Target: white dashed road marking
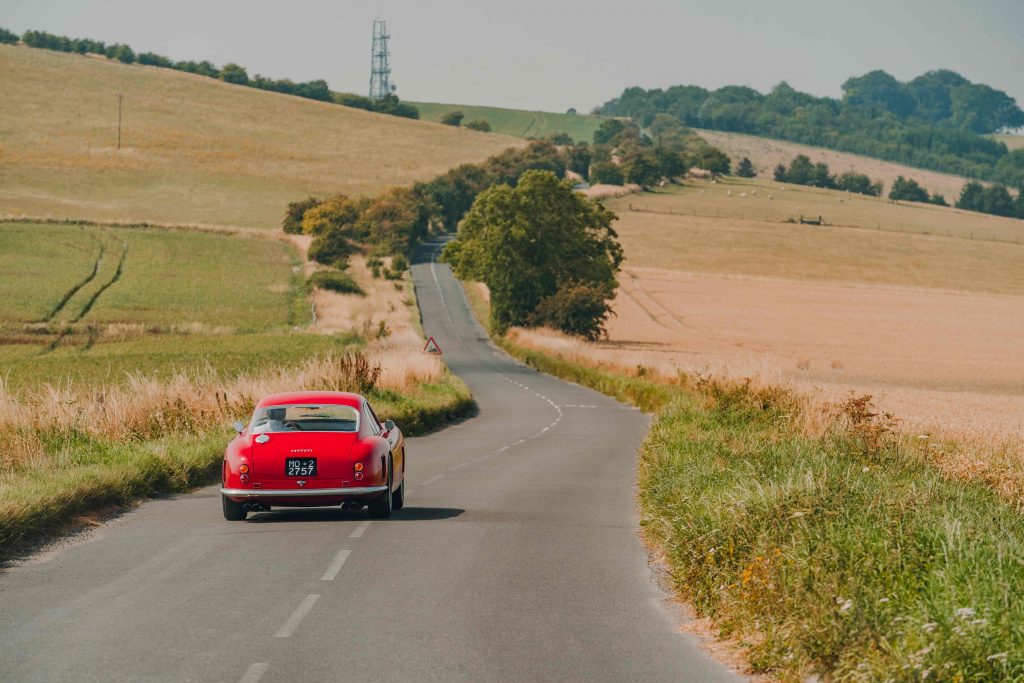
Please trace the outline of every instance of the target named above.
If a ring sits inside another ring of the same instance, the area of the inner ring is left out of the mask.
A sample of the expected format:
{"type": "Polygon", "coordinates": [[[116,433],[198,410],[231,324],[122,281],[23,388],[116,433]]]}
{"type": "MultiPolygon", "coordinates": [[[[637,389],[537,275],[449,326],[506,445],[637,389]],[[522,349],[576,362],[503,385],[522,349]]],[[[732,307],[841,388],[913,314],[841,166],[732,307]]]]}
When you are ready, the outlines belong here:
{"type": "Polygon", "coordinates": [[[340,550],[329,567],[321,578],[321,581],[333,581],[350,555],[351,551],[346,549],[347,550],[340,550]]]}
{"type": "Polygon", "coordinates": [[[318,594],[309,594],[300,604],[291,615],[285,623],[274,635],[275,637],[284,638],[291,636],[304,618],[311,610],[321,596],[318,594]]]}
{"type": "Polygon", "coordinates": [[[269,667],[269,663],[253,663],[248,668],[240,680],[240,683],[258,683],[269,667]]]}
{"type": "Polygon", "coordinates": [[[352,532],[349,537],[352,538],[360,538],[364,533],[368,527],[372,524],[372,520],[367,520],[360,523],[352,532]]]}

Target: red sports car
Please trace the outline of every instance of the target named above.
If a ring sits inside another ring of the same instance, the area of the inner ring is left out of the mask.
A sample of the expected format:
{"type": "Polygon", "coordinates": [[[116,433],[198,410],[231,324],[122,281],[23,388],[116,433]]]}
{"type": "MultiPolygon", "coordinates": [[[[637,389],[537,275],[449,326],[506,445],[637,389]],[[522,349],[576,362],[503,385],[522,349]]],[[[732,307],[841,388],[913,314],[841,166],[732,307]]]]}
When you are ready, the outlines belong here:
{"type": "Polygon", "coordinates": [[[226,448],[222,471],[222,501],[224,518],[233,521],[244,520],[249,512],[268,511],[272,505],[304,507],[341,505],[342,509],[358,509],[366,505],[372,518],[385,518],[404,505],[405,448],[403,435],[391,420],[380,422],[366,399],[357,394],[338,392],[304,392],[271,395],[260,401],[248,426],[238,421],[235,425],[238,435],[226,448]]]}

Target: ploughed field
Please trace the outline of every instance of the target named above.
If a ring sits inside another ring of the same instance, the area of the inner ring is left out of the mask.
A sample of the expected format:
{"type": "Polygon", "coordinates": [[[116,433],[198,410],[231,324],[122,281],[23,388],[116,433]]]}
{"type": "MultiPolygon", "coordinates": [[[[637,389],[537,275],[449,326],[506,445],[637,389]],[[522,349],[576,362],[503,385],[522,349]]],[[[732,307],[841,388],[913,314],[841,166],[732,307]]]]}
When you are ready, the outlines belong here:
{"type": "Polygon", "coordinates": [[[521,140],[395,117],[228,84],[218,80],[160,68],[18,46],[0,45],[0,148],[4,164],[0,172],[0,215],[11,217],[53,217],[101,221],[188,223],[277,228],[287,203],[312,194],[374,194],[386,188],[429,179],[461,163],[481,161],[521,140]],[[122,148],[117,151],[118,93],[123,93],[122,148]]]}
{"type": "Polygon", "coordinates": [[[163,376],[198,369],[235,373],[283,364],[296,364],[312,353],[341,348],[350,338],[296,333],[292,328],[309,326],[310,313],[302,285],[299,253],[292,245],[259,232],[232,234],[162,229],[9,222],[0,224],[0,363],[4,368],[4,380],[10,389],[43,383],[122,383],[130,373],[163,376]]]}
{"type": "Polygon", "coordinates": [[[607,341],[593,348],[611,362],[788,382],[818,392],[827,400],[841,399],[851,390],[875,395],[881,405],[921,430],[1001,434],[1018,438],[1024,425],[1024,257],[1024,221],[793,186],[768,181],[731,179],[716,183],[704,182],[610,201],[627,257],[607,341]],[[824,218],[825,226],[789,223],[801,214],[824,218]]]}

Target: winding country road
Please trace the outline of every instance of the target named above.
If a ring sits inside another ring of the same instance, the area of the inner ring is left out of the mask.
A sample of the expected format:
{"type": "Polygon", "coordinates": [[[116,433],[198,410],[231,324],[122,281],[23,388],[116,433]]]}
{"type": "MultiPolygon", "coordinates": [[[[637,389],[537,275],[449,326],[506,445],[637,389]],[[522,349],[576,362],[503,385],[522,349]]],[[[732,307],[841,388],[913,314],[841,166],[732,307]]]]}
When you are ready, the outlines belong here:
{"type": "Polygon", "coordinates": [[[469,384],[480,406],[477,416],[427,437],[409,439],[408,506],[388,520],[369,521],[365,512],[286,510],[251,515],[247,524],[223,521],[217,487],[148,502],[76,541],[0,573],[0,681],[550,681],[731,681],[740,679],[707,656],[690,636],[681,634],[667,595],[659,587],[637,536],[638,520],[634,505],[636,452],[649,421],[642,413],[595,393],[525,368],[493,348],[469,311],[460,286],[447,267],[432,262],[430,247],[412,268],[425,329],[438,340],[449,366],[469,384]]]}

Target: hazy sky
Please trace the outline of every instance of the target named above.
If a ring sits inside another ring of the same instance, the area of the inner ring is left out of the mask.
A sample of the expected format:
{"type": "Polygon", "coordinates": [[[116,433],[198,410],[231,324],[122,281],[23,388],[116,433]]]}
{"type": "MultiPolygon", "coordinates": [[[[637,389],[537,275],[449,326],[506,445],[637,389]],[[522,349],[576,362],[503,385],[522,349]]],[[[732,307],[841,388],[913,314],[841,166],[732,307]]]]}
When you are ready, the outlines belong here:
{"type": "Polygon", "coordinates": [[[138,51],[154,51],[176,59],[208,59],[219,65],[232,60],[263,76],[301,80],[325,78],[333,89],[367,94],[372,20],[385,17],[391,34],[393,78],[403,99],[560,110],[573,106],[585,111],[620,93],[625,86],[661,87],[682,83],[714,87],[742,83],[764,91],[781,80],[813,94],[837,96],[844,79],[880,67],[905,80],[933,68],[949,68],[1008,92],[1024,106],[1024,0],[747,0],[634,0],[625,2],[434,0],[295,0],[288,2],[223,0],[0,0],[0,25],[21,34],[26,28],[129,44],[138,51]]]}

